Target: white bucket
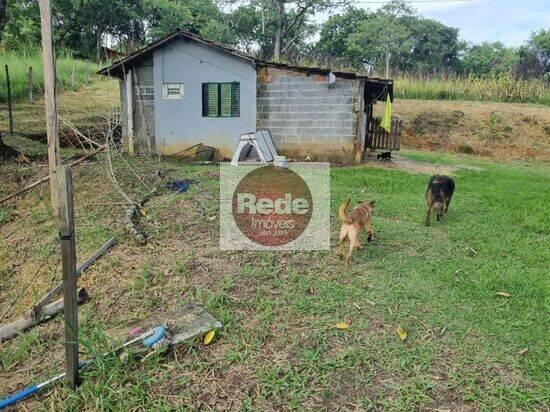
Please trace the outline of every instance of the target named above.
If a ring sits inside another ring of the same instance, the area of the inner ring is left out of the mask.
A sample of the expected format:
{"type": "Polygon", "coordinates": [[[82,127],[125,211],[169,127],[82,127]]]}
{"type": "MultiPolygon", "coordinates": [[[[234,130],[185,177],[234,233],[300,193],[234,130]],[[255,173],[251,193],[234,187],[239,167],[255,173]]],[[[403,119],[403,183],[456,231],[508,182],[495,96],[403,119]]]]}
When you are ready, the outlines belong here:
{"type": "Polygon", "coordinates": [[[274,165],[280,167],[286,167],[287,165],[287,158],[284,156],[274,156],[274,165]]]}

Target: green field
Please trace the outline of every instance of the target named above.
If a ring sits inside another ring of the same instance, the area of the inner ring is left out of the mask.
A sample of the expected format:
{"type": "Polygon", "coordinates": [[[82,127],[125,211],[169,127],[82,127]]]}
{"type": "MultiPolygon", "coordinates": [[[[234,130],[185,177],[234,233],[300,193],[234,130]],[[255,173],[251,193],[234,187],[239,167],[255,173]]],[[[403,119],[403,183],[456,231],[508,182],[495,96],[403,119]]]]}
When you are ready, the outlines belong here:
{"type": "MultiPolygon", "coordinates": [[[[26,55],[26,54],[4,51],[0,53],[0,102],[7,102],[7,86],[5,70],[5,65],[8,65],[12,97],[15,100],[19,100],[28,99],[29,91],[29,68],[32,67],[33,83],[33,91],[34,97],[40,97],[43,93],[43,64],[41,54],[34,53],[26,55]]],[[[60,54],[56,60],[56,68],[58,87],[63,90],[75,90],[83,85],[91,82],[98,68],[97,63],[88,62],[83,60],[73,58],[69,55],[65,54],[60,54]]]]}
{"type": "MultiPolygon", "coordinates": [[[[189,302],[202,304],[225,325],[212,345],[204,346],[198,341],[179,347],[175,353],[122,362],[115,355],[97,361],[95,368],[84,372],[82,385],[76,393],[58,386],[28,400],[24,405],[39,410],[156,410],[189,409],[296,410],[353,409],[414,410],[418,409],[543,410],[550,408],[549,369],[549,287],[550,169],[546,163],[493,163],[469,157],[406,151],[403,156],[428,163],[463,166],[454,173],[457,189],[446,218],[425,228],[423,193],[429,176],[380,167],[332,168],[331,177],[333,215],[344,198],[376,200],[374,241],[354,255],[352,267],[347,271],[337,257],[335,248],[340,224],[334,216],[331,223],[333,250],[317,252],[221,252],[218,246],[218,219],[205,218],[217,215],[219,183],[216,166],[191,166],[163,159],[159,167],[169,170],[169,176],[195,180],[189,192],[177,196],[165,189],[146,206],[145,230],[152,236],[148,246],[139,247],[123,234],[121,197],[106,177],[104,159],[75,169],[78,254],[82,260],[113,234],[120,237],[120,244],[83,276],[80,282],[91,293],[92,301],[80,307],[83,357],[105,350],[107,329],[189,302]],[[404,342],[395,334],[398,324],[409,334],[404,342]],[[348,330],[334,328],[337,322],[348,322],[348,330]]],[[[48,188],[43,186],[0,210],[1,312],[25,283],[18,278],[34,274],[38,260],[47,254],[57,229],[46,208],[48,188]]],[[[0,395],[50,376],[63,365],[62,319],[56,319],[0,346],[0,395]]],[[[144,190],[127,168],[131,165],[146,174],[159,166],[139,157],[115,164],[128,193],[144,190]]],[[[29,291],[26,301],[17,306],[13,316],[24,313],[35,297],[46,291],[55,278],[56,257],[50,259],[44,275],[29,291]]],[[[23,175],[10,164],[0,166],[10,184],[0,191],[11,192],[23,175]]],[[[37,178],[42,168],[26,170],[25,179],[37,178]]]]}

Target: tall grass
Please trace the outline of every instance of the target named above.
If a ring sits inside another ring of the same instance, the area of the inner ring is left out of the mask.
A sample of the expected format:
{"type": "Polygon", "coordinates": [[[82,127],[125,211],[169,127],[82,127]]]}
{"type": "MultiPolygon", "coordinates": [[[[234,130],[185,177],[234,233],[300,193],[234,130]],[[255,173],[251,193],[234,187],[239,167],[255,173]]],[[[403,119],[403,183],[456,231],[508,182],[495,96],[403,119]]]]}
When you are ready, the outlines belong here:
{"type": "MultiPolygon", "coordinates": [[[[29,54],[24,54],[5,51],[0,53],[0,102],[7,102],[7,86],[5,70],[5,66],[8,64],[12,98],[16,100],[26,99],[29,94],[29,68],[32,67],[33,79],[32,87],[34,96],[41,95],[43,91],[43,64],[41,54],[37,52],[29,54]]],[[[94,76],[98,66],[94,63],[72,58],[69,54],[63,53],[58,56],[56,60],[57,85],[58,89],[71,90],[77,89],[87,82],[91,81],[94,76]],[[73,77],[73,64],[74,66],[74,80],[73,77]]]]}
{"type": "Polygon", "coordinates": [[[535,103],[550,106],[550,86],[548,82],[541,79],[522,80],[512,78],[508,76],[502,76],[497,78],[457,77],[444,80],[438,79],[423,79],[412,77],[398,77],[395,81],[395,93],[397,97],[408,99],[447,100],[465,100],[535,103]]]}

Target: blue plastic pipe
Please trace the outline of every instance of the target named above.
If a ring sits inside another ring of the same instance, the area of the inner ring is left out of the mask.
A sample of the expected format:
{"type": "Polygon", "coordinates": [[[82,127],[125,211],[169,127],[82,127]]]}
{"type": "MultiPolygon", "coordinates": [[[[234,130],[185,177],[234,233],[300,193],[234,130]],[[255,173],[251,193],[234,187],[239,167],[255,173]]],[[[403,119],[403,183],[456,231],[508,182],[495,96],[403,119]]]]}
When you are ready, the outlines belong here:
{"type": "MultiPolygon", "coordinates": [[[[0,410],[13,405],[25,398],[36,393],[42,388],[55,382],[65,377],[65,373],[62,373],[36,385],[32,385],[5,398],[0,400],[0,410]]],[[[151,347],[156,343],[163,339],[166,334],[166,327],[162,325],[154,328],[127,342],[115,350],[115,352],[140,340],[146,347],[151,347]]],[[[79,369],[82,369],[92,364],[93,360],[79,363],[79,369]]],[[[106,356],[112,352],[107,352],[102,356],[106,356]]]]}

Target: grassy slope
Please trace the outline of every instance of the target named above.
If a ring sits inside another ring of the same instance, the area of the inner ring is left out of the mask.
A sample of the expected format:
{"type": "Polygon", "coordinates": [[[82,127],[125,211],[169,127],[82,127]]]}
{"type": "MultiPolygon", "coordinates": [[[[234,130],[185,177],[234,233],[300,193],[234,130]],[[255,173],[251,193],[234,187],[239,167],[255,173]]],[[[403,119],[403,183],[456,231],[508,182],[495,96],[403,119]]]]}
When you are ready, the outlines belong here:
{"type": "MultiPolygon", "coordinates": [[[[32,67],[33,77],[33,93],[35,98],[39,97],[43,92],[43,63],[41,54],[34,53],[30,55],[23,55],[16,53],[4,51],[0,51],[0,66],[2,69],[2,75],[0,75],[0,102],[7,102],[7,85],[4,66],[8,64],[12,97],[15,102],[28,100],[29,84],[29,67],[32,67]]],[[[56,62],[56,70],[59,89],[68,90],[77,89],[86,84],[95,77],[94,72],[99,68],[94,63],[72,58],[68,55],[62,55],[57,57],[56,62]]]]}
{"type": "MultiPolygon", "coordinates": [[[[117,81],[96,77],[93,82],[82,87],[76,91],[65,91],[59,94],[58,107],[60,117],[71,122],[81,131],[93,134],[96,126],[107,123],[105,118],[110,111],[119,106],[117,81]]],[[[13,106],[14,130],[17,134],[45,141],[46,129],[44,110],[44,100],[41,96],[32,105],[25,101],[15,102],[13,106]]],[[[8,129],[8,116],[6,104],[0,104],[0,131],[5,133],[8,129]]],[[[65,138],[73,138],[73,132],[64,124],[60,122],[60,137],[65,138]]]]}
{"type": "MultiPolygon", "coordinates": [[[[408,147],[433,150],[475,154],[503,160],[518,159],[527,159],[550,160],[550,108],[538,105],[455,101],[406,100],[396,99],[393,109],[395,115],[403,119],[405,128],[401,142],[408,147]]],[[[384,105],[378,104],[376,109],[379,116],[384,105]]]]}
{"type": "MultiPolygon", "coordinates": [[[[445,222],[423,227],[425,176],[387,169],[363,167],[333,169],[331,187],[333,213],[344,197],[378,199],[374,220],[375,241],[355,256],[352,268],[344,271],[334,252],[288,253],[219,252],[217,220],[199,219],[198,200],[208,217],[217,213],[218,180],[215,167],[195,167],[164,161],[162,166],[173,169],[170,176],[196,179],[197,183],[184,195],[172,196],[165,192],[147,208],[146,230],[154,237],[147,247],[137,247],[127,238],[85,275],[81,282],[95,299],[81,308],[82,336],[86,344],[101,352],[102,332],[116,324],[143,317],[155,310],[191,302],[202,303],[226,325],[213,346],[201,347],[198,343],[179,349],[173,357],[122,364],[112,357],[85,374],[82,388],[74,394],[60,387],[28,402],[28,406],[59,409],[167,409],[174,406],[265,409],[290,408],[378,408],[402,410],[425,407],[499,409],[546,409],[550,404],[547,380],[549,345],[547,332],[549,284],[547,273],[550,214],[548,207],[550,182],[548,165],[479,162],[447,155],[441,160],[450,164],[475,162],[483,171],[462,171],[456,176],[457,192],[445,222]],[[401,343],[394,330],[399,323],[410,335],[401,343]],[[339,331],[332,326],[342,320],[352,324],[348,331],[339,331]],[[510,292],[511,298],[496,296],[497,291],[510,292]]],[[[15,283],[24,274],[33,272],[49,241],[55,237],[55,225],[44,206],[48,188],[41,188],[18,200],[16,209],[2,209],[0,254],[3,279],[15,283]]],[[[79,257],[85,257],[113,233],[121,235],[122,206],[111,203],[121,200],[105,179],[104,163],[100,162],[78,168],[75,178],[79,257]]],[[[0,362],[5,371],[0,380],[2,394],[49,375],[62,363],[62,330],[59,318],[1,347],[0,362]]],[[[46,276],[37,281],[15,313],[23,313],[35,296],[52,284],[56,262],[52,260],[46,276]]],[[[440,161],[439,155],[408,151],[407,156],[430,162],[440,161]]],[[[333,245],[340,225],[334,218],[331,224],[333,245]]]]}

